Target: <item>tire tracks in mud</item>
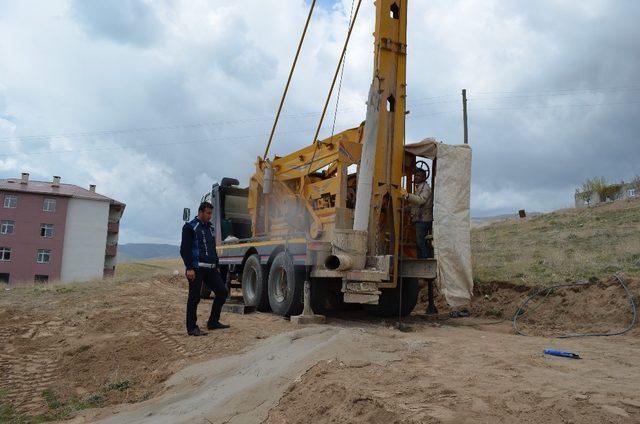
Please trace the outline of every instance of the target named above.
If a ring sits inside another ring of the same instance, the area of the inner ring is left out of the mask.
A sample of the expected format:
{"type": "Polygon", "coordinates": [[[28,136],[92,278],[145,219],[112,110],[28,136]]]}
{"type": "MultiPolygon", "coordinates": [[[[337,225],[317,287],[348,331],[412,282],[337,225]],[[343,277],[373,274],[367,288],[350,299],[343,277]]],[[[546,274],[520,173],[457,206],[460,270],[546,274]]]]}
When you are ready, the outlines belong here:
{"type": "MultiPolygon", "coordinates": [[[[130,395],[110,394],[106,401],[110,404],[133,398],[139,399],[156,390],[166,377],[193,361],[197,362],[235,353],[288,327],[288,322],[268,314],[254,314],[244,317],[225,313],[223,319],[232,325],[232,329],[210,331],[207,337],[187,337],[184,321],[187,296],[187,282],[181,277],[161,277],[130,281],[123,284],[107,282],[88,289],[82,286],[73,287],[64,291],[51,290],[34,296],[32,292],[16,292],[11,299],[0,302],[0,308],[5,308],[0,316],[0,388],[3,402],[11,406],[17,412],[32,416],[48,411],[48,405],[42,391],[49,390],[63,405],[73,398],[79,398],[102,391],[109,382],[125,378],[134,383],[130,395]]],[[[199,324],[203,327],[212,305],[212,300],[202,300],[198,308],[199,324]]]]}
{"type": "MultiPolygon", "coordinates": [[[[159,341],[167,346],[182,358],[206,355],[214,349],[218,338],[210,334],[206,337],[200,337],[197,341],[192,338],[187,337],[182,321],[176,322],[176,316],[183,316],[185,311],[176,305],[171,305],[168,310],[166,305],[162,305],[156,301],[141,310],[142,327],[159,341]]],[[[184,297],[186,303],[186,290],[175,283],[158,280],[153,280],[148,283],[148,290],[158,290],[172,297],[184,297]]],[[[201,301],[199,307],[200,316],[204,309],[209,310],[211,301],[201,301]]]]}
{"type": "MultiPolygon", "coordinates": [[[[173,310],[167,310],[167,305],[161,305],[159,302],[155,301],[141,309],[142,327],[156,338],[160,342],[166,345],[182,358],[190,355],[184,344],[178,337],[178,333],[175,327],[175,322],[169,318],[174,315],[173,310]]],[[[182,295],[182,290],[174,284],[161,281],[156,279],[144,284],[148,286],[147,290],[157,290],[164,293],[168,296],[174,297],[182,295]]]]}
{"type": "Polygon", "coordinates": [[[53,343],[33,353],[19,353],[12,342],[18,342],[22,339],[30,339],[37,337],[41,329],[45,330],[47,336],[60,327],[57,321],[53,326],[45,326],[40,320],[26,325],[5,327],[0,335],[3,347],[0,353],[0,372],[3,376],[0,382],[0,388],[6,391],[5,399],[19,412],[31,412],[46,409],[46,404],[42,394],[47,389],[51,387],[59,375],[60,365],[58,358],[59,350],[53,343]]]}

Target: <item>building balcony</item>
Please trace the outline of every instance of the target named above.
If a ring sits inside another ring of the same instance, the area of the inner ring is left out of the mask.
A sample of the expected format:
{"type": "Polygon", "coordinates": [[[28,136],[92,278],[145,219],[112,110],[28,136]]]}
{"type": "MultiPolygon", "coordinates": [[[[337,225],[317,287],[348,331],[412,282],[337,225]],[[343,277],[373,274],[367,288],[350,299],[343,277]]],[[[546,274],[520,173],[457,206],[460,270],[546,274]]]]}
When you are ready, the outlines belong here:
{"type": "Polygon", "coordinates": [[[119,231],[119,222],[108,222],[108,233],[118,233],[119,231]]]}
{"type": "Polygon", "coordinates": [[[117,244],[112,244],[114,245],[107,245],[105,251],[105,255],[108,256],[116,256],[117,252],[117,244]]]}

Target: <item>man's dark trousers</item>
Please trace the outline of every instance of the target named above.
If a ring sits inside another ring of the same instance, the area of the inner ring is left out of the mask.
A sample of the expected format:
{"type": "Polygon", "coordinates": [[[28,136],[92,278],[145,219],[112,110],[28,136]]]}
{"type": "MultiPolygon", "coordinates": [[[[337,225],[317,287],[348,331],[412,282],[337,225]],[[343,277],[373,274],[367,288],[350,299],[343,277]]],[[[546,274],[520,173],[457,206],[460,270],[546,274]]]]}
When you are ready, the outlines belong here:
{"type": "Polygon", "coordinates": [[[417,252],[417,256],[419,259],[428,258],[433,258],[433,253],[431,245],[427,241],[426,237],[432,230],[432,221],[418,221],[414,223],[416,232],[417,252]]]}
{"type": "Polygon", "coordinates": [[[214,324],[219,322],[222,307],[225,302],[228,295],[228,291],[217,269],[200,268],[195,270],[195,279],[189,282],[189,291],[187,304],[186,319],[187,331],[189,332],[195,329],[197,320],[197,307],[200,300],[202,284],[204,284],[215,294],[215,298],[213,302],[210,316],[208,321],[208,325],[214,324]]]}

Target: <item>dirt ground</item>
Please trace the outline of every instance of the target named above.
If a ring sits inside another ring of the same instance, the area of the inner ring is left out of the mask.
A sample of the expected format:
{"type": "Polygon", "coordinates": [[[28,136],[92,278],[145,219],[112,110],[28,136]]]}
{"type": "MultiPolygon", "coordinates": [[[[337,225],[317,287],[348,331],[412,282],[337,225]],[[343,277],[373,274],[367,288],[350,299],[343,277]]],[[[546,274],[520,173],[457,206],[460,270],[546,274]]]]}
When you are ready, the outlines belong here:
{"type": "MultiPolygon", "coordinates": [[[[481,285],[473,302],[471,318],[422,317],[423,303],[407,321],[408,331],[395,330],[393,321],[369,317],[359,310],[330,316],[326,325],[300,328],[272,314],[222,315],[233,327],[201,338],[185,337],[184,325],[185,286],[181,277],[156,277],[152,279],[13,289],[0,294],[0,383],[1,421],[18,422],[70,419],[74,422],[103,422],[302,423],[448,423],[494,422],[623,423],[640,422],[640,331],[636,328],[624,336],[571,339],[554,339],[547,336],[575,332],[621,330],[632,319],[624,292],[613,279],[578,289],[562,289],[533,301],[530,312],[520,317],[520,328],[532,337],[515,336],[510,319],[531,288],[499,283],[481,285]],[[545,347],[580,353],[583,359],[575,360],[542,355],[545,347]]],[[[200,322],[204,320],[211,301],[203,300],[199,309],[200,322]]],[[[640,281],[627,281],[637,300],[640,294],[640,281]]]]}
{"type": "MultiPolygon", "coordinates": [[[[272,314],[225,315],[223,319],[234,327],[233,331],[223,330],[202,338],[185,337],[184,320],[186,296],[186,284],[181,277],[154,277],[148,281],[138,280],[20,288],[0,294],[0,388],[4,391],[3,401],[10,403],[18,413],[37,414],[52,412],[48,401],[41,395],[45,390],[55,398],[53,402],[69,406],[70,412],[89,406],[99,406],[125,402],[137,402],[154,396],[163,391],[162,382],[179,369],[196,362],[237,352],[261,339],[286,330],[289,322],[272,314]]],[[[203,299],[199,307],[199,323],[205,322],[212,301],[203,299]]]]}

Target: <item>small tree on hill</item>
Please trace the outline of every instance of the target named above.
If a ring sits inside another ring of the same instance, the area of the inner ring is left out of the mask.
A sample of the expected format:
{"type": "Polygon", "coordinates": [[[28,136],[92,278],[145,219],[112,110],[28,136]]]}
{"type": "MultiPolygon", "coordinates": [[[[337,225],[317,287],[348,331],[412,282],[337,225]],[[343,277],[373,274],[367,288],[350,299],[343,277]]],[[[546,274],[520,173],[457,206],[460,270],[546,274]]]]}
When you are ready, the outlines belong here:
{"type": "Polygon", "coordinates": [[[600,194],[601,200],[605,200],[606,201],[607,199],[616,200],[616,199],[619,195],[622,185],[621,183],[617,184],[612,184],[607,186],[603,188],[600,194]]]}
{"type": "Polygon", "coordinates": [[[608,185],[604,177],[595,177],[584,181],[579,190],[578,197],[582,200],[589,204],[594,193],[598,194],[600,198],[599,200],[601,201],[605,200],[608,192],[608,185]]]}

